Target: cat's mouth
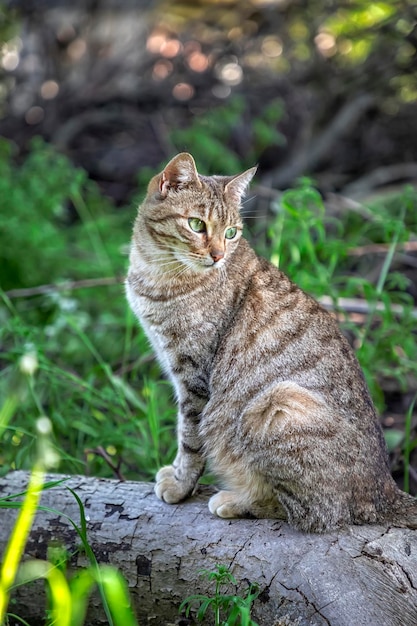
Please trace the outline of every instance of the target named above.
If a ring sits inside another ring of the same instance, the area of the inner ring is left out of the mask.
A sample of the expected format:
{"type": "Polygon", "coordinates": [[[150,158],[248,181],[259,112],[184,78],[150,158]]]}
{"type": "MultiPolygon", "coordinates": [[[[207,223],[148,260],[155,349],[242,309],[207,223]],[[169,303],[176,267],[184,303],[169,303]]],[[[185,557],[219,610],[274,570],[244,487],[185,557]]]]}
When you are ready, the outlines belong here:
{"type": "Polygon", "coordinates": [[[223,264],[223,260],[217,262],[211,261],[204,261],[204,260],[199,263],[193,263],[191,267],[194,271],[201,272],[215,271],[221,268],[223,264]]]}
{"type": "Polygon", "coordinates": [[[202,264],[203,268],[205,271],[210,270],[215,270],[219,269],[223,266],[224,262],[224,258],[219,259],[215,260],[210,257],[210,258],[203,259],[202,264]]]}
{"type": "Polygon", "coordinates": [[[209,266],[211,268],[217,269],[221,268],[224,264],[224,258],[222,258],[216,261],[214,259],[209,266]]]}
{"type": "Polygon", "coordinates": [[[175,254],[175,259],[179,262],[184,266],[193,271],[202,272],[206,272],[210,270],[216,270],[221,268],[224,264],[224,257],[217,259],[213,259],[211,255],[205,256],[198,256],[188,257],[181,254],[175,254]]]}

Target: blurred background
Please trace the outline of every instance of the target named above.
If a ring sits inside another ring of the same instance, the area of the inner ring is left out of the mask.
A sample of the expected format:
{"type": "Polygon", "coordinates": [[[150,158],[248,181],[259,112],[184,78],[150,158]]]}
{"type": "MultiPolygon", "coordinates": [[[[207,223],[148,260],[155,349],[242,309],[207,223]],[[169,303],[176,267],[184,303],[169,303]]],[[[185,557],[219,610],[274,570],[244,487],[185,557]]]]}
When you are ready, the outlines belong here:
{"type": "Polygon", "coordinates": [[[169,461],[175,451],[172,434],[175,413],[169,389],[162,380],[146,341],[126,306],[122,285],[133,218],[150,176],[178,151],[191,151],[201,173],[233,174],[259,163],[258,173],[245,209],[249,227],[247,234],[259,252],[284,269],[298,283],[336,312],[359,357],[384,425],[394,473],[402,485],[417,491],[417,474],[411,461],[417,447],[415,401],[417,390],[417,6],[413,0],[370,2],[363,0],[156,0],[4,0],[0,5],[0,275],[2,302],[0,309],[0,390],[9,407],[0,420],[0,460],[3,470],[32,463],[36,438],[32,428],[35,415],[46,414],[52,419],[62,470],[150,478],[160,463],[169,461]],[[21,361],[29,355],[36,367],[28,372],[21,361]]]}
{"type": "Polygon", "coordinates": [[[384,2],[311,0],[192,0],[186,1],[112,0],[76,1],[53,0],[25,1],[2,2],[0,34],[1,42],[0,134],[14,141],[21,156],[29,149],[31,137],[41,136],[85,170],[116,203],[127,203],[137,186],[138,172],[144,167],[154,168],[182,149],[194,150],[207,169],[220,172],[256,162],[260,163],[260,176],[279,189],[289,186],[302,174],[312,174],[323,192],[341,191],[361,177],[361,190],[416,178],[417,144],[417,8],[413,0],[388,0],[384,2]],[[221,106],[229,109],[221,132],[212,116],[221,106]]]}

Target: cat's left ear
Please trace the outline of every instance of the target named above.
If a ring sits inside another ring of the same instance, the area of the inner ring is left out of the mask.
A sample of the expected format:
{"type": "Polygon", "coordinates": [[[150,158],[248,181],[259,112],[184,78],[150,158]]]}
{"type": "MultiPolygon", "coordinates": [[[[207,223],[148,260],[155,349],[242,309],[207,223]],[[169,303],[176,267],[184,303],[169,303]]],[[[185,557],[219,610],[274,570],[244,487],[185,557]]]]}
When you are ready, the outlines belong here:
{"type": "Polygon", "coordinates": [[[199,179],[194,159],[189,153],[180,153],[169,162],[161,174],[159,182],[159,190],[163,198],[166,197],[170,189],[180,189],[193,184],[200,188],[201,184],[199,179]]]}
{"type": "Polygon", "coordinates": [[[225,195],[230,197],[234,202],[240,203],[246,192],[248,186],[253,177],[257,171],[257,167],[254,167],[232,178],[226,185],[224,191],[225,195]]]}

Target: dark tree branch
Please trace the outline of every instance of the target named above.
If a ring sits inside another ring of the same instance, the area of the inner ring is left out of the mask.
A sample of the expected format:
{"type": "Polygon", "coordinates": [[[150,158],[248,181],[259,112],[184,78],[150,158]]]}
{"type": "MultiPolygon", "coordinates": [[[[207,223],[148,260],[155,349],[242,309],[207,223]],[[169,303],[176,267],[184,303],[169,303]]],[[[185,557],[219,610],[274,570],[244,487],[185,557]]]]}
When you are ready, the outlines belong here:
{"type": "Polygon", "coordinates": [[[332,150],[339,140],[353,129],[364,114],[374,103],[374,98],[369,94],[361,94],[348,101],[339,111],[320,135],[314,137],[296,149],[284,167],[280,167],[270,173],[263,180],[268,185],[280,189],[290,186],[298,176],[313,172],[326,158],[330,158],[332,150]]]}

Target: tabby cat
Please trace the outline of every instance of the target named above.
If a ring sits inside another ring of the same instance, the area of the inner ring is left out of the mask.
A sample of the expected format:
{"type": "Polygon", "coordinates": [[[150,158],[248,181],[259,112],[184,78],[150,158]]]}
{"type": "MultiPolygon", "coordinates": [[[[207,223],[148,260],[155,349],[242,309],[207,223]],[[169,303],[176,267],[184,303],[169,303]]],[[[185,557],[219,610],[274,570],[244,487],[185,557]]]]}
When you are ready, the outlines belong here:
{"type": "Polygon", "coordinates": [[[248,516],[284,519],[302,531],[324,532],[351,524],[384,523],[417,528],[417,504],[413,498],[399,490],[390,474],[383,435],[358,362],[332,316],[269,262],[257,256],[242,235],[241,200],[257,168],[235,176],[199,176],[192,156],[184,152],[171,160],[162,172],[150,181],[146,198],[139,210],[134,229],[127,282],[127,298],[150,340],[161,365],[173,383],[178,403],[178,450],[174,463],[159,470],[156,477],[155,494],[167,503],[177,503],[193,493],[207,462],[226,488],[210,498],[209,510],[223,518],[248,516]]]}

